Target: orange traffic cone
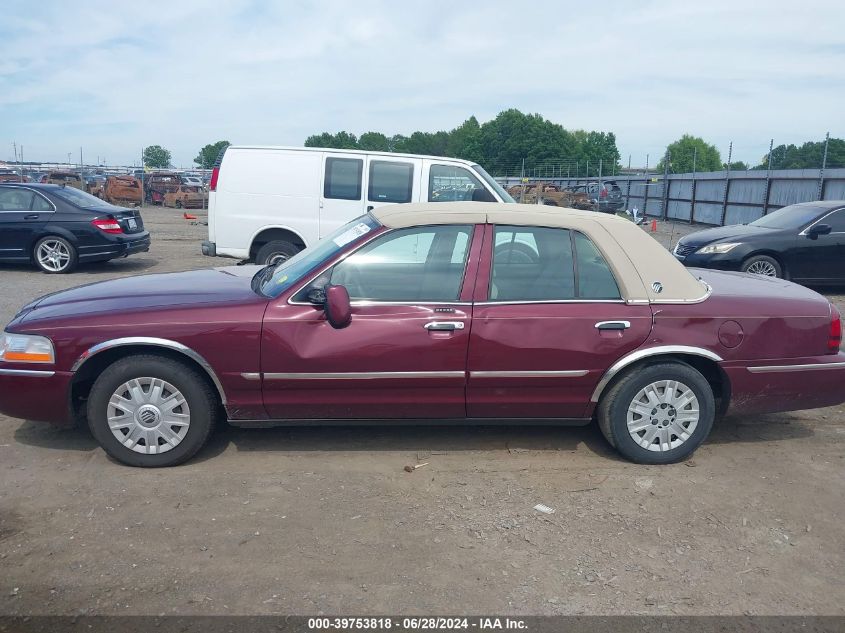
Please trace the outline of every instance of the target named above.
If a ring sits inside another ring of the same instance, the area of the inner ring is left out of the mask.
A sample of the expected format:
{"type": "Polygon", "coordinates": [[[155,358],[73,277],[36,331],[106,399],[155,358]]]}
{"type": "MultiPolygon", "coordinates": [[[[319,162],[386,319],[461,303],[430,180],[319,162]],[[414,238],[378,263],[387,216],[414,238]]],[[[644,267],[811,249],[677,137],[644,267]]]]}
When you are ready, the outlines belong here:
{"type": "Polygon", "coordinates": [[[653,219],[651,223],[651,232],[657,232],[657,224],[656,219],[653,219]]]}
{"type": "Polygon", "coordinates": [[[183,212],[183,215],[184,219],[189,220],[196,220],[197,218],[197,216],[192,214],[188,214],[187,212],[183,212]]]}

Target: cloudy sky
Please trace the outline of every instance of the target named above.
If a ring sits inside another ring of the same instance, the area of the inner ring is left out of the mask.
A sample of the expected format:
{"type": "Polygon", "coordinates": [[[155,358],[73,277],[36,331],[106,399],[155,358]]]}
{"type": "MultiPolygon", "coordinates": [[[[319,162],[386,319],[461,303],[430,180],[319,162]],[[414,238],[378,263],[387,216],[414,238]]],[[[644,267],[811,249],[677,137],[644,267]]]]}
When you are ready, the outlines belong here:
{"type": "Polygon", "coordinates": [[[776,144],[845,135],[845,2],[805,0],[666,2],[469,2],[465,0],[277,2],[222,0],[145,1],[83,0],[71,6],[63,0],[4,0],[0,31],[0,159],[12,158],[12,142],[23,145],[26,160],[66,160],[68,151],[77,159],[82,145],[86,162],[105,157],[109,163],[133,164],[146,144],[161,144],[172,151],[174,164],[188,166],[202,145],[224,138],[236,143],[301,145],[309,134],[330,131],[405,133],[453,128],[473,113],[482,122],[511,107],[542,115],[571,129],[615,131],[623,158],[641,166],[649,152],[652,164],[667,144],[685,132],[702,136],[727,154],[727,143],[734,141],[734,158],[757,163],[773,136],[776,144]]]}

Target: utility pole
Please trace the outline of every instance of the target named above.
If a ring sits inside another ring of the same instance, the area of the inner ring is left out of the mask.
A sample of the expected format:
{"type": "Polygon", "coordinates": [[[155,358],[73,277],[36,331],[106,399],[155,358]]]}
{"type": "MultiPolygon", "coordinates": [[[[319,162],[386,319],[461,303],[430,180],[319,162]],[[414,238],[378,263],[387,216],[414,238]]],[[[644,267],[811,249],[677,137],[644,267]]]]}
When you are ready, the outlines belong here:
{"type": "Polygon", "coordinates": [[[730,180],[730,168],[732,157],[732,142],[730,142],[729,147],[728,161],[727,162],[725,172],[725,181],[724,186],[722,206],[720,226],[724,226],[726,217],[727,206],[729,194],[730,180]]]}
{"type": "Polygon", "coordinates": [[[818,191],[817,200],[823,200],[824,188],[824,175],[828,153],[829,139],[829,131],[826,135],[824,148],[823,157],[821,168],[819,174],[818,191]]]}
{"type": "Polygon", "coordinates": [[[695,199],[697,182],[696,178],[697,160],[697,147],[694,147],[692,174],[690,208],[690,215],[689,222],[691,225],[694,221],[695,199]]]}
{"type": "Polygon", "coordinates": [[[770,141],[769,151],[767,157],[767,170],[762,207],[763,215],[768,214],[768,203],[770,195],[772,163],[773,141],[773,137],[770,141]]]}
{"type": "Polygon", "coordinates": [[[83,167],[83,158],[82,147],[80,147],[80,169],[84,168],[83,167]]]}
{"type": "Polygon", "coordinates": [[[71,164],[71,156],[72,152],[68,152],[67,155],[67,164],[69,168],[71,164]]]}

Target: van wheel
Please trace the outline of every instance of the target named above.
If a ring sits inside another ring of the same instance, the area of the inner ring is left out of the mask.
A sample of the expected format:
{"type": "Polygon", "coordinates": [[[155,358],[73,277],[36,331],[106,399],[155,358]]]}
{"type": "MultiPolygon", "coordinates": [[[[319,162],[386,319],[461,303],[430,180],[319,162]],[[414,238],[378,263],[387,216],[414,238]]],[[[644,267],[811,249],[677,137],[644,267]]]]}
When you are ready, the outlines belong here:
{"type": "Polygon", "coordinates": [[[300,249],[289,242],[281,240],[274,240],[263,245],[258,251],[255,258],[256,264],[264,265],[280,263],[292,257],[298,253],[300,249]]]}
{"type": "Polygon", "coordinates": [[[87,419],[92,434],[105,451],[113,458],[127,465],[143,467],[160,467],[177,465],[189,459],[206,444],[215,424],[218,408],[217,399],[210,386],[196,370],[176,360],[154,355],[132,355],[117,361],[104,370],[96,380],[89,394],[87,406],[87,419]]]}
{"type": "Polygon", "coordinates": [[[691,366],[677,362],[668,362],[650,366],[631,369],[603,395],[597,411],[599,426],[609,443],[629,460],[644,464],[667,464],[686,459],[704,441],[711,431],[715,415],[715,402],[712,389],[703,375],[691,366]]]}

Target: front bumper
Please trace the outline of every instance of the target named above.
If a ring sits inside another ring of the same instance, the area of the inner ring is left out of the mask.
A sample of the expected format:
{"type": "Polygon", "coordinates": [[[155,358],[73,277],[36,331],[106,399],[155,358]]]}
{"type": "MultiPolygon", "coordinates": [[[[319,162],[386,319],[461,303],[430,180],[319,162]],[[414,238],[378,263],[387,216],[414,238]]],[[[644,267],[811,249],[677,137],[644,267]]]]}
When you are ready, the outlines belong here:
{"type": "Polygon", "coordinates": [[[48,422],[60,426],[71,426],[74,422],[70,409],[68,395],[73,373],[49,370],[33,366],[25,367],[0,363],[0,413],[10,417],[28,420],[48,422]]]}
{"type": "Polygon", "coordinates": [[[731,392],[728,414],[768,413],[819,408],[842,404],[845,400],[845,352],[834,355],[785,359],[771,359],[755,361],[733,361],[720,364],[730,380],[731,392]]]}

